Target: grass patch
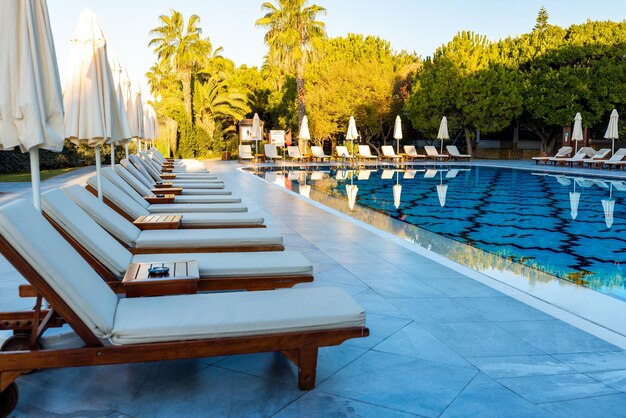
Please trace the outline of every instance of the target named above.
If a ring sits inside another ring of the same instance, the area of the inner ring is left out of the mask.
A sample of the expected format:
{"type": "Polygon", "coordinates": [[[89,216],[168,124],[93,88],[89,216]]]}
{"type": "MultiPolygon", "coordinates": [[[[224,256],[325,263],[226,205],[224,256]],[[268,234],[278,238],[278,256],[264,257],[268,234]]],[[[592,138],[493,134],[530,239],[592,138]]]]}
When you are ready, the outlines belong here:
{"type": "MultiPolygon", "coordinates": [[[[18,173],[16,174],[0,174],[0,182],[31,182],[31,173],[18,173]]],[[[40,174],[42,181],[53,177],[73,171],[81,167],[71,167],[69,168],[56,169],[48,170],[42,170],[40,174]]]]}

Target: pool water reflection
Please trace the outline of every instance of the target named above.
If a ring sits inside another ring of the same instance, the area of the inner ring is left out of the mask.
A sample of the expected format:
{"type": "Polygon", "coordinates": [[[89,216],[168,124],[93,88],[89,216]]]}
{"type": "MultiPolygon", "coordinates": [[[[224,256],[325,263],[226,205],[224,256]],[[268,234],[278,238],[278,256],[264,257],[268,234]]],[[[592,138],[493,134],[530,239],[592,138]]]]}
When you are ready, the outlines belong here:
{"type": "Polygon", "coordinates": [[[626,300],[623,266],[626,261],[626,224],[624,220],[624,199],[626,195],[626,182],[613,180],[549,174],[522,170],[474,166],[470,168],[448,167],[436,169],[404,170],[378,169],[344,170],[326,167],[325,171],[295,166],[283,171],[257,167],[255,174],[305,196],[329,205],[329,195],[340,199],[331,206],[352,215],[359,208],[366,208],[396,220],[388,223],[378,219],[376,226],[388,230],[480,271],[490,267],[482,264],[500,264],[509,270],[524,266],[626,300]],[[455,243],[460,243],[499,257],[485,259],[476,251],[465,254],[455,243]]]}

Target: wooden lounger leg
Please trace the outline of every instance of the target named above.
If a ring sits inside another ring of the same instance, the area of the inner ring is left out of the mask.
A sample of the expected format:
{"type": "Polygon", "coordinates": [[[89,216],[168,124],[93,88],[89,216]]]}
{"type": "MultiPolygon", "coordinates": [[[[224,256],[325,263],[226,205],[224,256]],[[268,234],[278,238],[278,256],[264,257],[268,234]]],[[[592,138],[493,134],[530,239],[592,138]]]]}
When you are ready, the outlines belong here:
{"type": "Polygon", "coordinates": [[[298,385],[301,390],[310,390],[315,387],[316,379],[316,372],[318,352],[318,347],[306,347],[287,351],[283,351],[283,354],[295,364],[298,368],[298,385]]]}
{"type": "Polygon", "coordinates": [[[21,372],[5,372],[0,374],[0,417],[8,417],[17,405],[18,399],[18,391],[17,386],[15,383],[15,379],[20,376],[21,372]]]}

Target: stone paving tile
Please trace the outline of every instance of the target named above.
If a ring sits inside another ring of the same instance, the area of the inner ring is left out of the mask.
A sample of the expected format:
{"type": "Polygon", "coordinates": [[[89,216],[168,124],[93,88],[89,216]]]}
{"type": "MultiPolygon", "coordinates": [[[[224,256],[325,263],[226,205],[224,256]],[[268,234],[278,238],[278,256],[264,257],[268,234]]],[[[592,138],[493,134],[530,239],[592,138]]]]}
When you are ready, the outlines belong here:
{"type": "Polygon", "coordinates": [[[586,397],[581,399],[559,402],[549,403],[542,405],[543,409],[558,418],[598,418],[602,417],[621,418],[626,417],[626,395],[622,394],[593,397],[586,397]]]}
{"type": "Polygon", "coordinates": [[[455,323],[449,324],[427,323],[422,325],[440,340],[448,346],[464,357],[482,357],[543,354],[540,350],[514,335],[507,332],[495,324],[487,322],[481,323],[455,323]]]}
{"type": "Polygon", "coordinates": [[[423,279],[424,282],[444,295],[451,297],[500,297],[503,295],[496,290],[473,280],[469,280],[465,277],[460,277],[456,278],[435,278],[423,279]]]}
{"type": "Polygon", "coordinates": [[[619,351],[587,353],[565,354],[555,355],[554,357],[580,372],[591,372],[615,370],[622,369],[626,369],[626,351],[619,351]]]}
{"type": "Polygon", "coordinates": [[[406,314],[401,311],[388,300],[380,296],[373,289],[368,289],[354,296],[354,298],[365,310],[369,314],[377,314],[401,318],[409,318],[406,314]]]}
{"type": "Polygon", "coordinates": [[[499,382],[521,396],[536,404],[559,401],[617,393],[617,391],[583,374],[564,374],[560,375],[536,376],[497,379],[499,382]]]}
{"type": "Polygon", "coordinates": [[[371,404],[350,399],[323,393],[316,390],[306,394],[289,405],[273,417],[278,418],[286,418],[297,417],[301,418],[340,417],[379,418],[383,417],[388,418],[405,418],[416,417],[417,415],[410,414],[381,407],[371,404]]]}
{"type": "Polygon", "coordinates": [[[612,388],[622,392],[626,392],[626,370],[614,370],[616,371],[597,372],[591,373],[587,373],[587,375],[599,381],[612,388]]]}
{"type": "Polygon", "coordinates": [[[505,322],[499,323],[503,328],[528,342],[548,354],[571,353],[598,352],[609,351],[619,351],[619,348],[607,342],[578,329],[559,320],[552,320],[548,321],[527,321],[505,322]]]}
{"type": "Polygon", "coordinates": [[[416,322],[421,324],[428,323],[458,323],[483,322],[487,321],[483,317],[459,304],[454,299],[443,297],[436,297],[434,298],[406,299],[392,299],[390,300],[397,308],[416,322]]]}
{"type": "Polygon", "coordinates": [[[371,348],[388,338],[402,328],[410,323],[410,320],[375,314],[367,314],[367,318],[366,322],[371,334],[367,338],[362,338],[347,340],[344,344],[365,348],[371,348]]]}
{"type": "Polygon", "coordinates": [[[573,368],[549,355],[533,355],[531,356],[510,356],[488,357],[468,358],[467,360],[470,362],[484,373],[492,378],[521,377],[543,375],[551,375],[573,373],[577,373],[573,368]]]}
{"type": "Polygon", "coordinates": [[[371,351],[358,359],[319,386],[319,391],[394,409],[429,417],[439,416],[476,374],[475,370],[464,367],[459,367],[402,356],[371,351]]]}
{"type": "Polygon", "coordinates": [[[138,417],[158,417],[189,416],[218,417],[267,417],[276,413],[302,395],[302,393],[293,382],[288,384],[270,379],[264,379],[211,366],[200,372],[170,385],[164,380],[164,389],[156,391],[144,391],[131,402],[118,410],[123,413],[138,417]]]}
{"type": "Polygon", "coordinates": [[[412,357],[419,358],[425,360],[464,367],[472,367],[472,365],[453,350],[444,344],[424,328],[417,324],[411,323],[394,334],[379,344],[373,347],[373,350],[412,357]]]}
{"type": "Polygon", "coordinates": [[[490,417],[497,418],[547,418],[553,416],[552,415],[523,398],[517,395],[493,380],[483,374],[478,374],[469,384],[457,398],[452,403],[441,416],[443,418],[463,418],[461,417],[473,418],[477,417],[486,418],[490,417]]]}
{"type": "Polygon", "coordinates": [[[497,297],[469,297],[457,298],[454,300],[472,311],[477,313],[489,320],[494,322],[507,321],[542,320],[551,320],[555,318],[525,304],[508,297],[501,295],[497,297]]]}
{"type": "MultiPolygon", "coordinates": [[[[239,372],[256,376],[280,381],[294,385],[297,384],[297,368],[285,357],[279,353],[261,353],[257,354],[228,356],[216,363],[216,366],[239,372]]],[[[318,384],[322,382],[367,352],[367,349],[346,345],[342,345],[337,347],[324,347],[319,350],[318,357],[317,380],[318,384]]]]}

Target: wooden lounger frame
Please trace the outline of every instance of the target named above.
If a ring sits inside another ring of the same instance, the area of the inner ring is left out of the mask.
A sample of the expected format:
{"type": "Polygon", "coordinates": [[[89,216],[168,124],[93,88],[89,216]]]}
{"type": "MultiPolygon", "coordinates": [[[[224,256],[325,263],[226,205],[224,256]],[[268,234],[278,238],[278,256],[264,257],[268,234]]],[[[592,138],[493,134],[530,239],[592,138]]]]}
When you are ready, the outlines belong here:
{"type": "Polygon", "coordinates": [[[354,327],[329,330],[269,334],[265,335],[222,338],[214,338],[156,343],[145,343],[117,346],[105,345],[89,328],[70,307],[22,257],[4,237],[0,237],[0,252],[16,269],[54,308],[56,313],[72,328],[85,344],[85,348],[35,350],[0,352],[0,403],[5,413],[10,414],[17,402],[17,389],[15,381],[20,375],[34,369],[45,369],[145,362],[264,352],[281,352],[298,367],[298,387],[303,390],[309,390],[315,387],[318,348],[322,347],[338,345],[348,339],[369,336],[369,330],[365,327],[354,327]]]}
{"type": "MultiPolygon", "coordinates": [[[[220,225],[191,225],[181,222],[181,229],[219,229],[262,228],[266,228],[266,225],[262,224],[228,225],[230,224],[220,225]]],[[[135,221],[135,219],[124,211],[112,201],[103,195],[103,201],[111,208],[120,215],[131,222],[131,223],[135,221]]],[[[98,195],[97,191],[90,185],[86,185],[84,188],[95,196],[98,195]]],[[[184,220],[184,213],[182,213],[183,217],[184,220]]]]}
{"type": "MultiPolygon", "coordinates": [[[[313,282],[313,275],[292,275],[276,276],[267,275],[262,276],[222,277],[200,277],[198,284],[198,291],[231,290],[270,290],[278,288],[287,288],[292,287],[297,283],[313,282]]],[[[63,228],[44,212],[43,215],[48,221],[63,237],[111,287],[117,293],[123,293],[124,289],[119,278],[115,275],[94,256],[88,251],[63,228]]],[[[20,296],[25,297],[34,297],[36,294],[32,292],[32,287],[27,285],[22,285],[20,288],[20,296]]],[[[190,251],[193,252],[207,252],[205,251],[190,251]]]]}

